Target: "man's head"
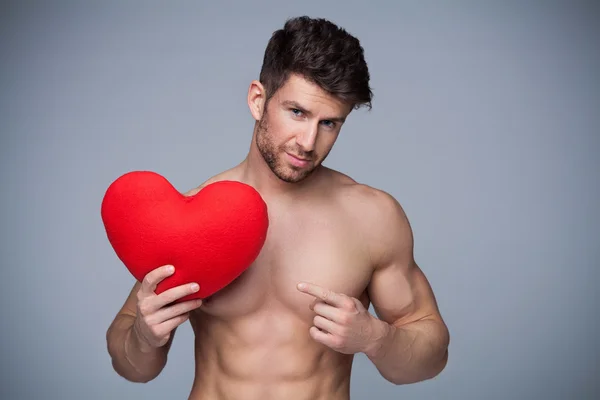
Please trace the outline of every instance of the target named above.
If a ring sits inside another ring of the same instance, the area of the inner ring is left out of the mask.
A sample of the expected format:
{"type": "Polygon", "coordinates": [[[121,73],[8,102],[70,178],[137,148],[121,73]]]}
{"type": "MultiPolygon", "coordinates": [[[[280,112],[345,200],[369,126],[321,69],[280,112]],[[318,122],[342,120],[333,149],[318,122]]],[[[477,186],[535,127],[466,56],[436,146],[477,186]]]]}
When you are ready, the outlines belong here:
{"type": "Polygon", "coordinates": [[[327,20],[301,17],[288,20],[282,29],[275,31],[266,48],[259,82],[254,81],[250,87],[248,98],[251,111],[258,122],[256,129],[256,145],[264,160],[276,176],[287,182],[299,182],[308,176],[328,155],[339,133],[343,123],[352,110],[364,106],[371,107],[372,92],[369,86],[369,74],[362,47],[356,38],[327,20]],[[307,161],[302,162],[293,158],[294,156],[307,161]]]}

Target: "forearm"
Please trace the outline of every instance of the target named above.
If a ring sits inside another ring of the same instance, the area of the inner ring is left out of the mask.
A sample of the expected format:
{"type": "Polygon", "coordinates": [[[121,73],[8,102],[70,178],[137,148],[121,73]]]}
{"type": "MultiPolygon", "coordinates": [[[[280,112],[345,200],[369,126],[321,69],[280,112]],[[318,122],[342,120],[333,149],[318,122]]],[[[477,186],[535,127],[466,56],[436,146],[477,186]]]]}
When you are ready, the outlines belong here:
{"type": "Polygon", "coordinates": [[[383,333],[379,338],[374,341],[372,347],[365,353],[374,364],[385,379],[396,384],[404,384],[413,383],[433,378],[443,370],[447,362],[449,338],[447,328],[443,323],[433,320],[422,320],[399,327],[380,321],[383,333]]]}
{"type": "Polygon", "coordinates": [[[139,340],[133,329],[135,318],[130,316],[121,315],[117,317],[107,333],[107,340],[108,350],[112,360],[113,367],[118,374],[128,380],[134,382],[147,382],[158,376],[166,364],[167,359],[168,345],[158,348],[150,348],[139,341],[139,340]]]}

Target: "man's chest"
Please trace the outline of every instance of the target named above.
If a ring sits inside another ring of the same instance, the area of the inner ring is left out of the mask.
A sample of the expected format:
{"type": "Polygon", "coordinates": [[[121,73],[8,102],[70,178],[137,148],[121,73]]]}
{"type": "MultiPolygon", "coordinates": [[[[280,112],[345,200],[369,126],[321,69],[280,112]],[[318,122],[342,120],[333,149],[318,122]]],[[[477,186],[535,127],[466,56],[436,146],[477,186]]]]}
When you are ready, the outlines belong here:
{"type": "Polygon", "coordinates": [[[372,267],[369,262],[368,248],[362,239],[363,234],[351,221],[334,214],[329,216],[322,213],[312,213],[279,215],[275,213],[271,216],[268,235],[264,247],[255,262],[236,280],[208,300],[204,308],[209,314],[234,317],[250,314],[265,308],[283,307],[293,312],[306,313],[307,306],[313,299],[297,290],[296,285],[300,282],[309,282],[330,290],[361,298],[370,279],[372,267]]]}

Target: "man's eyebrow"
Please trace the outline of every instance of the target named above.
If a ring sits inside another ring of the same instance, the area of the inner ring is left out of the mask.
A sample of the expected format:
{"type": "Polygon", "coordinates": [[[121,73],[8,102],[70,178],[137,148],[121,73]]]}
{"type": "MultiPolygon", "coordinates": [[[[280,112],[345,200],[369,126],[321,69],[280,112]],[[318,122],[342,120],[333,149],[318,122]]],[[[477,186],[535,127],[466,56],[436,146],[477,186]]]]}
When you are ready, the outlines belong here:
{"type": "Polygon", "coordinates": [[[295,101],[287,100],[286,100],[282,102],[282,105],[288,107],[300,110],[301,111],[306,114],[310,115],[313,114],[304,107],[295,101]]]}
{"type": "MultiPolygon", "coordinates": [[[[312,115],[312,112],[311,112],[301,105],[295,101],[287,100],[286,100],[281,103],[284,106],[292,108],[297,109],[307,115],[312,115]]],[[[345,119],[344,117],[327,117],[323,120],[328,120],[334,122],[338,122],[342,123],[346,120],[345,119]]]]}

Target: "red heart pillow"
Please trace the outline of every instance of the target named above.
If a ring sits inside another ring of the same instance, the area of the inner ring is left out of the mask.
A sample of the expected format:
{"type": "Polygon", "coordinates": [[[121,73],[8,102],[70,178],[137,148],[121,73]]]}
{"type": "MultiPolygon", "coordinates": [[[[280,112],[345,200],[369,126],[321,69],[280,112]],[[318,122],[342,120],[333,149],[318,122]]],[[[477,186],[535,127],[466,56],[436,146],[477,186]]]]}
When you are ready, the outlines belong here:
{"type": "Polygon", "coordinates": [[[185,196],[179,192],[161,175],[147,171],[134,171],[122,175],[109,186],[104,196],[101,207],[101,215],[109,241],[118,257],[137,280],[141,281],[148,272],[162,265],[175,265],[175,273],[159,283],[155,291],[158,295],[167,289],[186,283],[199,282],[200,291],[182,298],[178,302],[198,298],[206,298],[228,285],[250,266],[260,252],[265,241],[269,223],[266,205],[259,193],[251,186],[235,181],[219,181],[206,186],[193,196],[185,196]]]}

